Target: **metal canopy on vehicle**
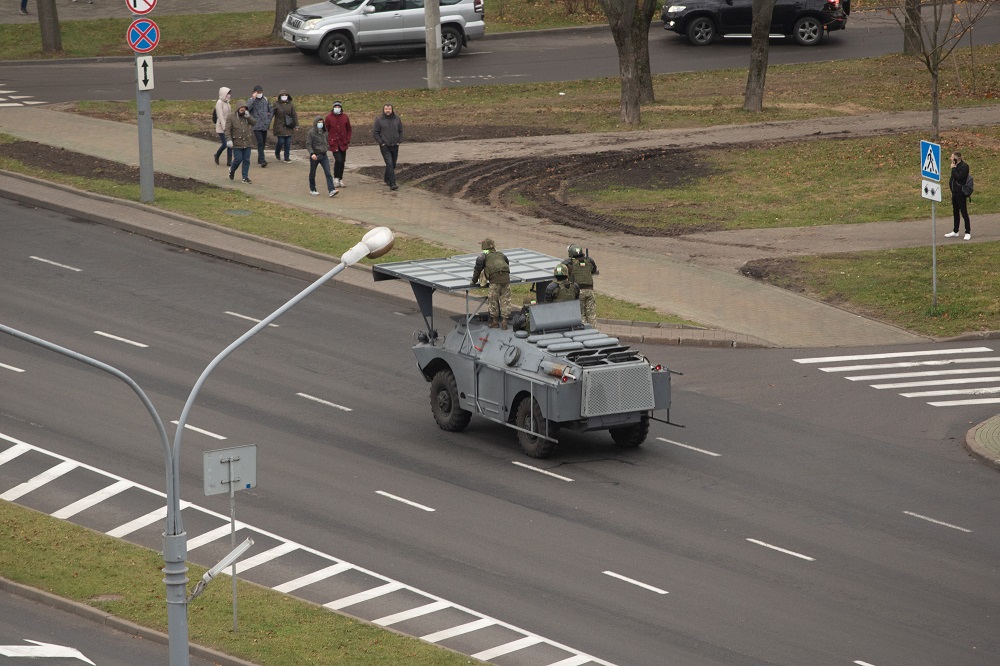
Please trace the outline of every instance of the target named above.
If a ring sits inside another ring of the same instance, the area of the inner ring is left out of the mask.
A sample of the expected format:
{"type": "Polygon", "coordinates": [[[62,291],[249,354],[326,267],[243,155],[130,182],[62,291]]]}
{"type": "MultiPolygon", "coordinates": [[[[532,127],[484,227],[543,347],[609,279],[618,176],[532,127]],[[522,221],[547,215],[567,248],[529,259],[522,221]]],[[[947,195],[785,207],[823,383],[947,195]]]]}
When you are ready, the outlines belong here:
{"type": "MultiPolygon", "coordinates": [[[[480,253],[474,253],[450,257],[388,263],[373,266],[373,276],[375,281],[398,279],[408,280],[429,330],[433,329],[433,312],[432,297],[435,290],[448,292],[467,291],[482,288],[471,282],[476,260],[480,253]]],[[[519,248],[500,251],[509,259],[511,284],[528,284],[551,281],[553,268],[560,262],[558,258],[531,250],[519,248]]]]}

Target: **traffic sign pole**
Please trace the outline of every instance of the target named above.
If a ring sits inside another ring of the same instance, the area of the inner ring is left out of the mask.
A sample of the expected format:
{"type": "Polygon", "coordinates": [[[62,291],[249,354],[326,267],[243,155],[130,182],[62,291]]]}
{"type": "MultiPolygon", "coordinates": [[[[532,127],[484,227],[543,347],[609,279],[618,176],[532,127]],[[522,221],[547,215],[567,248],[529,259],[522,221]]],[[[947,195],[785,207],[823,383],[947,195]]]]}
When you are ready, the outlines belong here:
{"type": "MultiPolygon", "coordinates": [[[[140,200],[145,203],[150,203],[154,201],[154,176],[152,142],[151,91],[142,87],[137,75],[137,88],[136,92],[139,151],[140,185],[140,200]]],[[[138,74],[139,62],[138,53],[135,61],[138,74]]]]}
{"type": "MultiPolygon", "coordinates": [[[[941,148],[939,144],[921,140],[920,145],[920,160],[922,177],[939,183],[941,179],[941,148]]],[[[936,200],[932,198],[932,309],[937,310],[937,279],[936,240],[937,236],[936,229],[936,200]]],[[[940,190],[937,197],[940,198],[940,190]]]]}
{"type": "MultiPolygon", "coordinates": [[[[155,49],[160,39],[160,30],[155,22],[146,18],[137,18],[130,25],[126,33],[127,42],[135,53],[137,117],[139,149],[140,185],[140,200],[145,203],[154,202],[154,174],[152,150],[152,121],[151,116],[152,58],[144,55],[155,49]]],[[[157,0],[127,0],[127,4],[132,13],[145,14],[152,10],[157,0]]]]}

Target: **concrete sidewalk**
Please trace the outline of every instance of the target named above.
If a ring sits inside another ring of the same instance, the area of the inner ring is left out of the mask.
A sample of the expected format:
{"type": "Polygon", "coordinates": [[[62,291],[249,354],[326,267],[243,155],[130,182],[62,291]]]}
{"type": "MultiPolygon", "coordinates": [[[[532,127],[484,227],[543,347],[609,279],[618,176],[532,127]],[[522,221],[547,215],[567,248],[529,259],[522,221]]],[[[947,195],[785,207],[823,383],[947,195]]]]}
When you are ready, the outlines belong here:
{"type": "MultiPolygon", "coordinates": [[[[755,344],[795,347],[875,345],[920,342],[927,338],[741,277],[732,267],[755,245],[767,256],[786,239],[800,253],[823,251],[833,242],[839,251],[871,248],[875,237],[890,248],[901,244],[928,244],[931,225],[920,222],[706,234],[684,239],[642,238],[618,234],[595,234],[550,224],[545,221],[438,196],[405,185],[391,193],[381,183],[349,171],[345,178],[347,185],[335,199],[309,196],[305,156],[296,152],[291,163],[271,163],[268,169],[251,166],[252,186],[228,180],[226,167],[214,165],[212,158],[216,143],[154,130],[154,160],[158,171],[249,192],[258,197],[321,212],[362,225],[386,225],[394,231],[431,240],[459,252],[475,251],[481,239],[489,234],[503,247],[526,247],[562,257],[569,242],[587,246],[601,267],[598,291],[701,323],[715,330],[707,333],[680,331],[677,340],[702,337],[718,343],[755,344]],[[739,235],[751,234],[757,240],[749,244],[739,235]],[[879,226],[878,234],[868,233],[869,227],[879,226]],[[826,239],[826,245],[817,241],[817,234],[826,239]]],[[[138,164],[136,128],[132,125],[78,116],[43,107],[0,109],[0,133],[131,164],[138,164]],[[114,155],[106,147],[115,146],[114,155]]],[[[495,157],[509,150],[523,155],[526,146],[548,144],[550,153],[558,141],[577,144],[577,149],[612,149],[644,140],[663,146],[662,132],[615,135],[615,146],[599,135],[499,140],[506,146],[474,142],[495,157]]],[[[433,151],[410,143],[402,147],[401,161],[432,153],[442,159],[471,150],[470,145],[434,144],[433,151]]],[[[374,146],[351,148],[349,168],[381,163],[374,146]]],[[[975,218],[976,240],[995,238],[996,221],[975,218]]],[[[815,126],[807,122],[780,124],[781,135],[813,133],[815,126]]],[[[717,131],[697,130],[703,144],[719,143],[725,131],[731,137],[734,127],[717,131]]],[[[176,216],[161,215],[160,226],[169,231],[177,226],[176,216]]],[[[0,191],[16,193],[22,186],[7,179],[0,191]]],[[[981,117],[970,113],[970,124],[990,124],[981,117]]],[[[65,196],[38,194],[38,201],[65,196]]]]}

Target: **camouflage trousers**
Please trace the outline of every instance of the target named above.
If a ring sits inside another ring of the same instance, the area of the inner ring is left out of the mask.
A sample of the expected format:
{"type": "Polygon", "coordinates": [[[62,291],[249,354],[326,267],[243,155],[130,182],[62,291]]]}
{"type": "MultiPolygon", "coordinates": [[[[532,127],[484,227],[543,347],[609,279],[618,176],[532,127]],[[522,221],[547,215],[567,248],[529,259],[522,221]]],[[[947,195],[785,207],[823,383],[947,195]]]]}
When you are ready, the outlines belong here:
{"type": "Polygon", "coordinates": [[[596,299],[593,289],[585,288],[581,288],[579,297],[580,303],[582,320],[584,324],[596,325],[596,299]]]}
{"type": "Polygon", "coordinates": [[[488,299],[488,309],[490,318],[507,320],[509,318],[511,309],[511,294],[509,284],[500,284],[492,283],[489,286],[488,299]]]}

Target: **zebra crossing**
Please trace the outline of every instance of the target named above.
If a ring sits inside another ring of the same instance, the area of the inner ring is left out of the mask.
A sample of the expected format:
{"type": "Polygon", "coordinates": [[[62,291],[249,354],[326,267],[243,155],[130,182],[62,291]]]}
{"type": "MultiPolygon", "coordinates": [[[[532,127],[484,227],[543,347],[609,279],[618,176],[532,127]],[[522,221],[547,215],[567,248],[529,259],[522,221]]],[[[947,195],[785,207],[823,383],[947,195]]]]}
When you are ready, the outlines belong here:
{"type": "Polygon", "coordinates": [[[1000,404],[1000,357],[989,346],[871,354],[817,357],[793,359],[796,363],[814,365],[822,372],[839,374],[849,381],[869,383],[870,388],[897,391],[901,397],[925,399],[928,405],[936,407],[958,407],[971,405],[1000,404]]]}
{"type": "MultiPolygon", "coordinates": [[[[496,659],[525,666],[615,666],[587,654],[288,539],[237,520],[237,542],[251,535],[255,546],[236,565],[237,576],[247,580],[450,649],[487,662],[496,659]]],[[[134,543],[159,551],[166,514],[165,493],[0,433],[0,499],[16,503],[134,543]]],[[[188,561],[210,567],[230,551],[230,517],[181,500],[182,517],[188,537],[188,561]]]]}
{"type": "Polygon", "coordinates": [[[11,107],[28,106],[44,104],[46,102],[34,100],[33,96],[18,94],[18,91],[10,89],[4,82],[0,82],[0,107],[11,107]]]}

